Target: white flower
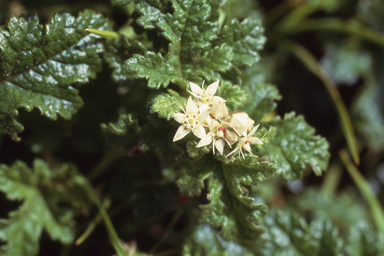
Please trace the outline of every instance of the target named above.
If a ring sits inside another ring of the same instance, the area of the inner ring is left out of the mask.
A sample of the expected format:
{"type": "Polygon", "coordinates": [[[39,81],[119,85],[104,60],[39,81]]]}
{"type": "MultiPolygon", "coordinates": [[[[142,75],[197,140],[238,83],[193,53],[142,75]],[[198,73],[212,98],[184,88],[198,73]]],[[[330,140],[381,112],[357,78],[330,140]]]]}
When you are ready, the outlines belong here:
{"type": "Polygon", "coordinates": [[[252,129],[254,122],[254,120],[250,119],[247,113],[239,111],[231,115],[230,123],[234,128],[240,135],[245,136],[247,135],[247,130],[248,132],[252,129]]]}
{"type": "Polygon", "coordinates": [[[204,112],[210,109],[210,105],[214,105],[220,102],[226,102],[224,99],[218,96],[214,96],[217,90],[220,81],[218,79],[217,81],[211,84],[206,88],[208,89],[204,89],[204,81],[202,86],[203,87],[201,87],[196,84],[192,82],[189,82],[192,92],[188,91],[190,93],[197,98],[197,103],[200,109],[200,112],[204,112]]]}
{"type": "Polygon", "coordinates": [[[172,141],[177,141],[183,138],[192,131],[194,135],[201,139],[206,135],[205,129],[202,124],[209,114],[208,112],[199,113],[199,109],[193,101],[191,97],[189,97],[187,103],[186,110],[182,109],[184,113],[175,113],[171,116],[182,125],[178,129],[172,141]]]}
{"type": "Polygon", "coordinates": [[[211,108],[211,112],[210,113],[216,118],[223,118],[227,116],[228,116],[228,111],[225,104],[225,101],[218,100],[211,108]]]}
{"type": "Polygon", "coordinates": [[[254,127],[250,133],[244,137],[240,138],[236,148],[225,157],[227,157],[233,154],[239,154],[239,152],[242,156],[244,160],[245,159],[244,155],[242,151],[243,149],[252,154],[250,144],[262,144],[264,143],[260,139],[256,137],[252,137],[252,136],[256,131],[259,126],[258,124],[256,127],[254,127]]]}
{"type": "Polygon", "coordinates": [[[213,149],[213,154],[215,154],[215,148],[220,152],[218,153],[223,154],[224,147],[226,142],[231,148],[231,143],[226,137],[229,135],[232,139],[234,135],[237,139],[237,135],[227,129],[231,126],[227,123],[220,123],[216,120],[212,120],[209,127],[210,131],[207,135],[200,140],[196,147],[200,147],[205,146],[211,143],[213,144],[212,151],[213,149]]]}

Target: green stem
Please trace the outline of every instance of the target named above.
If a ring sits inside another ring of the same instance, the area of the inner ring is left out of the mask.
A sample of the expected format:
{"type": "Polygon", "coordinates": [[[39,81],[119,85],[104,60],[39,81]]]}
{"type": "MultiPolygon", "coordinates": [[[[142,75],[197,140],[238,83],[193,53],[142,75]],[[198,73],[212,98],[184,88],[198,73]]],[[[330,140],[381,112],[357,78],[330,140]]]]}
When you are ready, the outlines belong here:
{"type": "Polygon", "coordinates": [[[113,247],[118,255],[119,256],[126,256],[125,250],[124,249],[115,230],[111,221],[107,213],[94,190],[92,186],[87,179],[81,176],[76,176],[76,183],[82,188],[83,188],[88,197],[90,198],[93,203],[95,203],[99,210],[99,212],[104,221],[105,226],[113,247]]]}
{"type": "Polygon", "coordinates": [[[335,195],[337,187],[339,184],[342,172],[342,170],[340,164],[335,164],[331,166],[327,172],[327,173],[321,187],[321,192],[323,196],[331,198],[335,195]]]}
{"type": "Polygon", "coordinates": [[[281,3],[275,7],[270,11],[266,14],[265,19],[263,23],[266,28],[281,16],[285,13],[286,13],[291,9],[297,7],[300,3],[300,1],[294,0],[285,0],[285,1],[281,3]]]}
{"type": "Polygon", "coordinates": [[[339,32],[346,33],[358,36],[364,39],[372,42],[377,44],[382,47],[384,46],[384,36],[380,33],[368,27],[363,25],[359,22],[355,20],[349,21],[346,22],[340,19],[336,18],[324,18],[320,19],[313,19],[307,20],[290,32],[294,33],[301,32],[311,30],[329,30],[339,32]]]}
{"type": "Polygon", "coordinates": [[[94,180],[100,176],[107,168],[108,166],[114,162],[117,158],[121,156],[121,155],[120,151],[114,150],[110,150],[106,152],[102,158],[96,165],[89,174],[88,177],[90,180],[94,180]]]}
{"type": "Polygon", "coordinates": [[[376,197],[372,189],[369,184],[364,178],[358,170],[353,164],[350,159],[348,153],[343,149],[338,152],[345,166],[358,188],[367,201],[369,205],[374,223],[375,223],[377,230],[384,234],[384,211],[379,201],[376,197]]]}
{"type": "Polygon", "coordinates": [[[177,209],[166,231],[163,236],[149,251],[150,254],[153,254],[163,243],[165,241],[172,231],[175,225],[182,215],[182,211],[181,209],[177,209]]]}
{"type": "MultiPolygon", "coordinates": [[[[96,227],[100,222],[102,220],[100,212],[95,218],[88,226],[84,232],[75,242],[75,243],[77,246],[83,243],[92,233],[96,227]]],[[[109,208],[110,204],[110,200],[108,199],[104,199],[103,202],[103,207],[105,208],[109,208]]]]}
{"type": "Polygon", "coordinates": [[[338,90],[336,85],[326,72],[318,63],[314,56],[308,51],[303,47],[293,42],[289,41],[283,41],[281,44],[281,48],[291,53],[303,62],[306,67],[310,71],[315,75],[322,81],[329,93],[336,107],[339,118],[340,125],[347,142],[349,149],[351,150],[353,159],[356,165],[359,165],[360,160],[359,157],[359,153],[357,141],[352,124],[348,111],[344,103],[338,90]]]}
{"type": "Polygon", "coordinates": [[[111,31],[106,31],[94,29],[90,29],[89,28],[85,29],[85,30],[91,33],[93,33],[101,36],[107,39],[120,38],[119,34],[117,32],[111,31]]]}
{"type": "Polygon", "coordinates": [[[280,33],[290,33],[291,31],[295,31],[298,26],[302,23],[303,23],[303,20],[314,12],[318,10],[320,8],[316,5],[312,4],[304,4],[295,8],[280,21],[279,22],[276,26],[276,30],[280,33]]]}

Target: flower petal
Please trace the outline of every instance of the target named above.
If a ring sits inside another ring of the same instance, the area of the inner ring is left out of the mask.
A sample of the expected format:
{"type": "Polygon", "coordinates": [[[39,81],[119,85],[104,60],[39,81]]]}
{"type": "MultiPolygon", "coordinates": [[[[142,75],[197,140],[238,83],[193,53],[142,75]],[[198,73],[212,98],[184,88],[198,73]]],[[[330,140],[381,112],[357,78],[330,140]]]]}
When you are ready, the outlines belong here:
{"type": "Polygon", "coordinates": [[[193,101],[191,95],[188,99],[186,109],[186,114],[198,114],[198,108],[195,102],[193,101]]]}
{"type": "Polygon", "coordinates": [[[211,110],[211,114],[216,118],[220,118],[228,116],[228,111],[224,102],[219,102],[219,103],[212,106],[211,110]]]}
{"type": "Polygon", "coordinates": [[[217,81],[211,84],[207,87],[206,92],[212,96],[213,95],[216,93],[218,86],[220,81],[218,79],[217,81]]]}
{"type": "Polygon", "coordinates": [[[222,102],[226,102],[227,101],[222,98],[218,96],[213,96],[211,99],[210,104],[217,104],[222,102]]]}
{"type": "Polygon", "coordinates": [[[178,123],[183,124],[185,118],[185,114],[179,113],[174,113],[172,116],[178,123]]]}
{"type": "Polygon", "coordinates": [[[231,146],[232,145],[238,140],[238,138],[237,134],[229,130],[227,130],[225,134],[225,138],[227,139],[231,146]]]}
{"type": "Polygon", "coordinates": [[[219,139],[217,140],[214,142],[216,148],[219,152],[221,156],[223,153],[224,148],[225,144],[225,141],[223,139],[219,139]]]}
{"type": "Polygon", "coordinates": [[[196,84],[192,82],[189,82],[190,87],[192,91],[195,95],[200,94],[202,94],[203,91],[201,87],[196,84]]]}
{"type": "Polygon", "coordinates": [[[204,112],[200,114],[199,115],[199,121],[200,123],[204,122],[207,118],[209,114],[209,112],[204,112]]]}
{"type": "Polygon", "coordinates": [[[239,147],[236,147],[233,151],[226,155],[226,157],[227,157],[237,152],[238,150],[239,152],[239,147]]]}
{"type": "Polygon", "coordinates": [[[186,128],[186,127],[182,125],[182,126],[179,127],[173,139],[173,142],[177,141],[183,138],[188,134],[189,134],[191,130],[186,128]]]}
{"type": "Polygon", "coordinates": [[[244,149],[250,153],[252,154],[252,149],[251,151],[250,143],[248,143],[244,145],[243,148],[244,149]]]}
{"type": "Polygon", "coordinates": [[[207,135],[202,138],[196,146],[196,147],[200,147],[205,146],[211,143],[212,143],[212,136],[210,131],[207,135]]]}
{"type": "Polygon", "coordinates": [[[202,113],[210,110],[210,108],[209,104],[201,104],[200,106],[199,104],[199,109],[200,113],[202,113]]]}
{"type": "Polygon", "coordinates": [[[253,128],[251,132],[247,135],[247,137],[251,137],[256,131],[258,128],[260,124],[257,125],[257,126],[253,128]]]}
{"type": "Polygon", "coordinates": [[[198,125],[192,130],[194,135],[199,138],[202,139],[205,135],[206,137],[206,133],[205,130],[203,126],[199,124],[200,125],[198,125]]]}
{"type": "Polygon", "coordinates": [[[250,139],[249,137],[249,141],[253,144],[259,144],[260,145],[264,143],[257,137],[251,137],[250,139]]]}

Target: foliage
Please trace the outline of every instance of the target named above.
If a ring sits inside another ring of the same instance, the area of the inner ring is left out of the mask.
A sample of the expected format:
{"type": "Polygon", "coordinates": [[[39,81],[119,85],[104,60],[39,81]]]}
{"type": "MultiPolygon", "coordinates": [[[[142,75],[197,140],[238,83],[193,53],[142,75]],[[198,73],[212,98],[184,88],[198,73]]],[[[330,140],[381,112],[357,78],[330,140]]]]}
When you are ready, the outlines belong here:
{"type": "Polygon", "coordinates": [[[36,255],[39,250],[39,239],[43,230],[46,230],[52,239],[68,244],[72,242],[74,238],[73,225],[74,227],[73,214],[73,208],[63,207],[59,203],[66,202],[78,207],[87,200],[81,201],[81,192],[78,198],[80,190],[76,186],[74,179],[77,174],[76,168],[72,165],[64,165],[53,172],[49,168],[46,163],[38,159],[34,161],[33,170],[29,169],[23,162],[17,162],[10,167],[4,165],[0,166],[0,190],[6,194],[8,199],[23,201],[17,210],[10,212],[8,219],[1,219],[1,225],[0,238],[8,243],[1,247],[2,255],[36,255]]]}
{"type": "Polygon", "coordinates": [[[359,189],[348,179],[340,180],[342,167],[331,168],[321,188],[313,188],[327,168],[329,161],[338,163],[337,152],[348,144],[356,161],[360,158],[365,177],[361,176],[351,162],[347,167],[355,170],[354,178],[358,184],[373,184],[377,193],[376,208],[383,199],[381,176],[383,145],[383,85],[384,41],[380,1],[297,1],[201,0],[84,0],[82,5],[65,0],[27,2],[6,0],[0,6],[0,83],[0,255],[17,255],[213,255],[384,255],[380,210],[373,215],[365,209],[373,200],[360,200],[359,189]],[[301,184],[302,194],[298,196],[293,184],[301,184]],[[22,14],[24,9],[38,14],[22,14]],[[102,220],[106,227],[98,228],[102,220]]]}

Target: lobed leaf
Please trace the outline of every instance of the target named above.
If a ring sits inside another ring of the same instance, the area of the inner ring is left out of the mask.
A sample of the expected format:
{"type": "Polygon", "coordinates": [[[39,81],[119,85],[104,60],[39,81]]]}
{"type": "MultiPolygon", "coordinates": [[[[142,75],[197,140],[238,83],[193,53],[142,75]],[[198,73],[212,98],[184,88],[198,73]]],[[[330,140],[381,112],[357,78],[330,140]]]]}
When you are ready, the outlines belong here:
{"type": "Polygon", "coordinates": [[[72,218],[73,213],[71,208],[61,206],[58,204],[67,201],[72,205],[83,205],[86,200],[79,190],[74,186],[73,179],[76,174],[76,169],[70,165],[64,165],[53,173],[42,160],[35,160],[33,166],[33,170],[29,169],[23,162],[17,162],[11,166],[0,165],[0,191],[4,192],[9,200],[22,200],[21,206],[17,210],[10,212],[8,219],[0,219],[0,239],[7,243],[0,247],[1,255],[23,256],[36,255],[39,248],[39,239],[43,230],[47,231],[51,238],[67,244],[72,242],[74,233],[72,229],[74,225],[72,218]]]}
{"type": "Polygon", "coordinates": [[[356,256],[365,256],[384,255],[384,235],[381,233],[379,233],[369,226],[368,223],[363,220],[360,220],[354,224],[350,229],[350,230],[345,251],[347,255],[356,256]]]}
{"type": "Polygon", "coordinates": [[[187,238],[186,242],[183,246],[183,256],[196,256],[201,255],[216,256],[237,255],[250,256],[255,255],[245,247],[244,247],[239,244],[232,241],[227,241],[223,239],[215,229],[208,225],[198,225],[194,232],[187,238]]]}
{"type": "Polygon", "coordinates": [[[288,210],[284,211],[278,210],[270,210],[263,223],[267,231],[263,235],[263,240],[259,241],[258,244],[259,255],[292,255],[315,256],[338,255],[341,250],[342,242],[338,236],[338,229],[330,222],[319,219],[314,221],[308,226],[305,220],[295,213],[288,210]]]}
{"type": "Polygon", "coordinates": [[[261,24],[260,20],[250,18],[246,18],[243,22],[239,23],[236,19],[231,20],[230,24],[224,26],[223,30],[221,34],[221,38],[225,43],[233,48],[233,57],[232,62],[234,66],[238,67],[244,65],[250,66],[256,63],[261,59],[258,53],[263,47],[267,39],[263,35],[264,30],[261,24]]]}
{"type": "Polygon", "coordinates": [[[230,111],[235,111],[239,109],[243,105],[247,98],[247,96],[245,92],[241,87],[237,85],[233,85],[229,82],[225,81],[221,81],[218,90],[217,94],[227,101],[226,104],[230,111]]]}
{"type": "Polygon", "coordinates": [[[259,146],[258,149],[257,155],[262,156],[267,156],[270,162],[274,163],[277,168],[277,172],[283,175],[285,179],[292,180],[301,178],[306,164],[310,164],[316,175],[322,175],[322,170],[326,169],[330,155],[328,151],[329,144],[324,138],[314,135],[315,130],[307,124],[302,116],[296,117],[294,112],[284,115],[284,119],[278,117],[269,123],[272,127],[276,127],[275,134],[271,134],[265,138],[265,143],[259,146]]]}
{"type": "Polygon", "coordinates": [[[219,17],[218,8],[226,1],[217,1],[197,0],[161,2],[147,0],[138,2],[136,6],[137,10],[142,16],[136,21],[145,28],[158,30],[170,43],[166,54],[148,51],[144,54],[134,56],[126,61],[129,68],[137,72],[138,76],[148,79],[148,87],[153,88],[167,87],[170,82],[175,83],[184,88],[188,87],[188,81],[196,82],[203,79],[195,77],[203,77],[210,81],[228,79],[236,83],[242,82],[238,78],[240,66],[251,65],[260,60],[257,52],[261,49],[266,39],[262,35],[263,30],[260,21],[252,19],[247,19],[240,23],[235,19],[220,32],[217,25],[219,17]],[[169,6],[172,6],[174,13],[169,13],[169,6]]]}
{"type": "Polygon", "coordinates": [[[355,101],[352,106],[352,110],[353,120],[357,130],[360,132],[363,138],[370,149],[377,152],[384,149],[384,113],[381,101],[382,90],[379,84],[373,81],[369,81],[363,89],[359,97],[355,101]]]}
{"type": "Polygon", "coordinates": [[[144,54],[145,47],[138,41],[134,41],[133,43],[129,43],[128,39],[122,35],[119,39],[106,40],[105,47],[106,51],[104,55],[104,58],[114,70],[112,74],[113,80],[117,82],[122,82],[127,80],[136,78],[136,72],[132,71],[125,63],[126,60],[131,57],[135,54],[144,54]]]}
{"type": "Polygon", "coordinates": [[[246,160],[240,160],[230,161],[222,157],[218,158],[223,161],[221,165],[215,164],[215,161],[205,161],[204,163],[194,162],[187,165],[180,171],[177,183],[182,193],[191,196],[200,194],[204,186],[204,180],[208,181],[208,191],[207,198],[210,204],[200,205],[201,211],[200,222],[211,225],[216,228],[220,229],[221,236],[226,240],[231,240],[243,244],[250,244],[258,238],[263,229],[260,225],[261,218],[267,212],[267,206],[263,204],[255,203],[253,198],[249,196],[247,188],[269,178],[273,175],[276,169],[272,164],[264,162],[259,163],[254,157],[247,155],[246,160]]]}
{"type": "Polygon", "coordinates": [[[187,100],[179,95],[178,93],[174,91],[169,89],[167,94],[161,94],[156,96],[152,101],[151,112],[153,112],[158,113],[159,117],[166,118],[164,119],[170,120],[173,114],[175,113],[182,112],[181,107],[187,106],[186,105],[187,100]]]}
{"type": "Polygon", "coordinates": [[[0,68],[0,118],[0,131],[11,134],[14,139],[23,128],[14,119],[18,113],[17,108],[24,108],[29,111],[36,107],[44,115],[51,119],[55,120],[58,114],[68,120],[83,104],[76,89],[70,85],[74,83],[84,83],[96,77],[96,72],[100,71],[102,62],[97,54],[104,50],[102,43],[98,41],[99,36],[86,32],[85,28],[92,28],[100,30],[111,30],[111,23],[104,17],[91,11],[86,10],[76,19],[68,13],[57,14],[52,18],[51,23],[44,27],[40,25],[38,17],[34,15],[30,16],[12,17],[4,27],[0,27],[0,68]]]}
{"type": "Polygon", "coordinates": [[[281,96],[276,86],[267,83],[259,82],[255,84],[245,84],[245,92],[247,96],[247,100],[244,103],[244,111],[248,113],[250,117],[254,119],[257,122],[263,118],[267,116],[274,111],[277,105],[276,100],[281,100],[281,96]]]}
{"type": "Polygon", "coordinates": [[[324,57],[320,60],[320,64],[335,82],[335,83],[351,85],[355,84],[361,76],[369,72],[372,66],[372,62],[371,57],[368,52],[364,52],[359,49],[359,45],[354,42],[350,43],[347,42],[341,45],[328,45],[326,48],[324,57]]]}

